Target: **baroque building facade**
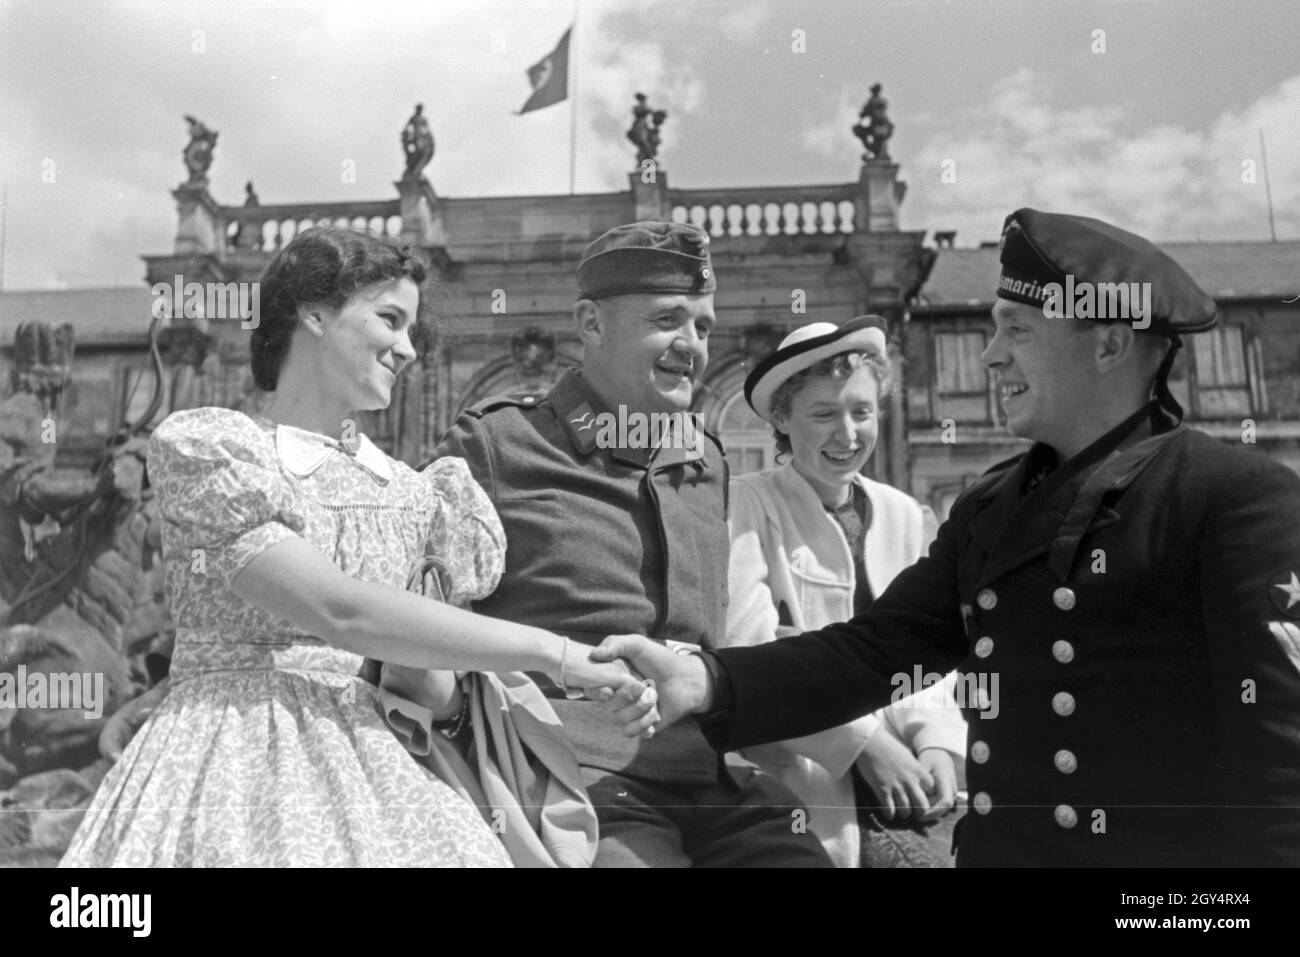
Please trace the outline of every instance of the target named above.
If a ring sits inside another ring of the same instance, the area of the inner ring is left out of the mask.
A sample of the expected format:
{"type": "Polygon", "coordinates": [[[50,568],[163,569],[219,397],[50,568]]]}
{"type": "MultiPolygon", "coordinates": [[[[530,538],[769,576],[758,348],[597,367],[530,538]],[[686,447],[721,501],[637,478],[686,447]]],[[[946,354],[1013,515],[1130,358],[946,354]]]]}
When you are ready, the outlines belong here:
{"type": "MultiPolygon", "coordinates": [[[[735,470],[746,471],[773,464],[771,433],[748,409],[740,390],[752,359],[773,347],[791,329],[811,321],[841,321],[870,311],[885,316],[900,336],[906,305],[927,272],[932,253],[923,246],[924,232],[899,229],[898,213],[905,191],[896,163],[868,158],[853,183],[739,189],[674,189],[666,171],[652,162],[629,174],[627,191],[589,194],[467,198],[441,197],[424,177],[407,175],[396,183],[397,198],[367,202],[224,206],[200,183],[177,187],[178,228],[172,252],[145,256],[149,286],[163,291],[193,283],[215,295],[202,316],[170,316],[161,337],[169,391],[161,411],[203,404],[254,407],[260,402],[247,367],[248,335],[235,308],[235,284],[255,282],[272,255],[301,230],[324,222],[368,231],[420,247],[432,264],[436,282],[428,303],[436,332],[434,344],[403,378],[389,411],[367,415],[359,425],[380,447],[409,462],[420,462],[461,410],[494,394],[542,394],[566,368],[581,363],[581,346],[573,325],[574,273],[586,245],[613,225],[643,219],[690,221],[708,230],[719,289],[709,363],[698,386],[695,410],[705,426],[722,437],[735,470]]],[[[900,396],[894,430],[883,436],[874,464],[877,476],[906,485],[906,441],[900,396]]]]}
{"type": "MultiPolygon", "coordinates": [[[[775,464],[771,432],[743,402],[742,383],[752,363],[798,325],[875,313],[887,318],[898,386],[885,408],[878,448],[869,466],[873,476],[910,492],[943,517],[956,496],[986,469],[1025,447],[1003,428],[993,380],[978,359],[993,331],[989,315],[999,270],[996,243],[956,249],[951,233],[903,230],[898,216],[906,190],[898,165],[868,139],[856,180],[826,185],[675,189],[655,159],[628,174],[627,190],[590,194],[460,198],[440,196],[417,164],[409,164],[390,198],[359,202],[262,204],[249,184],[244,205],[223,205],[209,193],[205,163],[190,164],[190,179],[173,190],[179,222],[171,251],[145,255],[145,288],[0,294],[0,346],[12,366],[14,329],[27,320],[73,325],[77,352],[75,373],[61,400],[59,455],[63,465],[91,464],[122,424],[202,404],[255,409],[266,399],[254,386],[248,364],[248,331],[240,321],[238,291],[257,280],[271,256],[301,230],[325,222],[390,237],[423,249],[436,279],[424,309],[434,329],[433,344],[399,382],[391,409],[365,415],[358,426],[390,453],[413,464],[422,461],[461,410],[494,394],[543,394],[582,354],[572,319],[575,271],[586,244],[612,226],[639,219],[691,221],[708,230],[719,288],[709,362],[696,391],[695,412],[724,443],[733,475],[775,464]],[[198,290],[198,308],[162,306],[160,299],[187,300],[186,287],[198,290]]],[[[1193,424],[1225,441],[1242,443],[1300,470],[1300,303],[1295,284],[1300,242],[1178,243],[1165,246],[1220,303],[1224,323],[1211,334],[1188,338],[1170,382],[1193,424]]]]}

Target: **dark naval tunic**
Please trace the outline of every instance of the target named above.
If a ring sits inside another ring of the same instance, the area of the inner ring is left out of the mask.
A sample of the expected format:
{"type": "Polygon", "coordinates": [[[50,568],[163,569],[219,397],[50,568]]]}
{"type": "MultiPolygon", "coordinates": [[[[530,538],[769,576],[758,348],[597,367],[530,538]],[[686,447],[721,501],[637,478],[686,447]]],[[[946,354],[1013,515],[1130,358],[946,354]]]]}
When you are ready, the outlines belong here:
{"type": "Polygon", "coordinates": [[[1300,865],[1300,479],[1284,466],[1183,427],[1172,428],[1148,408],[1061,465],[1044,445],[993,470],[958,499],[927,556],[898,576],[868,612],[849,622],[761,647],[716,651],[723,675],[718,714],[705,723],[711,741],[725,750],[798,736],[850,720],[890,702],[893,676],[960,668],[968,737],[969,810],[956,837],[959,865],[1300,865]]]}

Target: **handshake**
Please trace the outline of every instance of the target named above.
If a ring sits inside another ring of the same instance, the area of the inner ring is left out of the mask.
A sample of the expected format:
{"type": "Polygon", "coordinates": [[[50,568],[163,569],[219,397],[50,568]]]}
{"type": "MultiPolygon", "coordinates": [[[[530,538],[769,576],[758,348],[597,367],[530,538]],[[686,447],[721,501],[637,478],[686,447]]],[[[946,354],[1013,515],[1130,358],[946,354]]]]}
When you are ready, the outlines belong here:
{"type": "Polygon", "coordinates": [[[601,705],[625,736],[649,739],[656,731],[671,725],[688,713],[708,711],[712,701],[712,684],[708,670],[693,646],[672,642],[665,644],[637,635],[616,635],[608,637],[590,652],[580,670],[589,668],[600,673],[593,680],[574,673],[571,683],[587,689],[587,697],[601,705]],[[622,680],[611,685],[604,682],[611,664],[625,671],[622,680]]]}
{"type": "MultiPolygon", "coordinates": [[[[612,635],[585,655],[569,653],[562,682],[568,689],[581,689],[587,697],[598,703],[625,736],[647,740],[688,713],[704,713],[712,705],[712,680],[702,659],[686,644],[657,642],[638,635],[612,635]]],[[[101,754],[116,761],[135,734],[164,699],[169,686],[166,680],[121,708],[107,722],[98,741],[101,754]]]]}

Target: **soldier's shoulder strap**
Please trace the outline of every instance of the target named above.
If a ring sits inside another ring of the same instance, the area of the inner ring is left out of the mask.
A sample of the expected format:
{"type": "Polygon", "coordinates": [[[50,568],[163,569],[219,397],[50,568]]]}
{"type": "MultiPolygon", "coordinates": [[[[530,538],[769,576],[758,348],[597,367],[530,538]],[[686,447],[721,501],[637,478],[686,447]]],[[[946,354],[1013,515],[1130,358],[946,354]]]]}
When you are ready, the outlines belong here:
{"type": "Polygon", "coordinates": [[[464,414],[479,419],[496,412],[511,408],[525,410],[536,408],[542,401],[545,396],[533,394],[513,394],[511,395],[499,395],[486,398],[465,409],[464,414]]]}

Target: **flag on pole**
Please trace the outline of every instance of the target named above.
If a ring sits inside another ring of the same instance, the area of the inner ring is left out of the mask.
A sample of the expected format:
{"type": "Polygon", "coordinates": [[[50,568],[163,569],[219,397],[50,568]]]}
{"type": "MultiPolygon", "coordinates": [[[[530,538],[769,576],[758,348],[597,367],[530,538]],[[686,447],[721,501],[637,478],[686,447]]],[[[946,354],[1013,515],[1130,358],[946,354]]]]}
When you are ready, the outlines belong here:
{"type": "Polygon", "coordinates": [[[517,115],[541,109],[553,105],[566,99],[568,95],[568,70],[571,27],[561,38],[552,52],[527,70],[527,76],[534,91],[517,115]]]}

